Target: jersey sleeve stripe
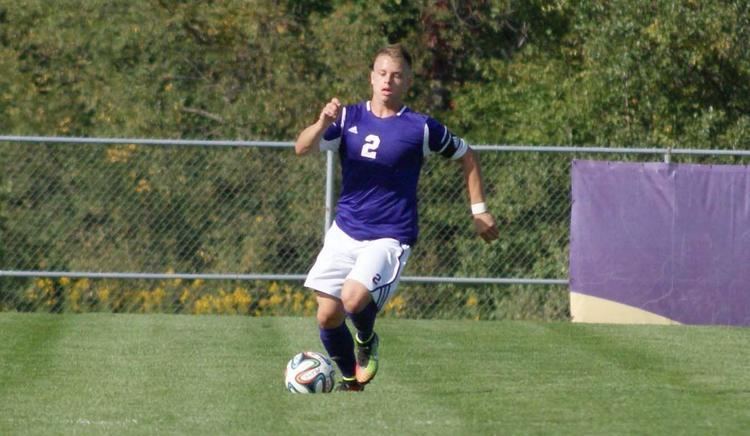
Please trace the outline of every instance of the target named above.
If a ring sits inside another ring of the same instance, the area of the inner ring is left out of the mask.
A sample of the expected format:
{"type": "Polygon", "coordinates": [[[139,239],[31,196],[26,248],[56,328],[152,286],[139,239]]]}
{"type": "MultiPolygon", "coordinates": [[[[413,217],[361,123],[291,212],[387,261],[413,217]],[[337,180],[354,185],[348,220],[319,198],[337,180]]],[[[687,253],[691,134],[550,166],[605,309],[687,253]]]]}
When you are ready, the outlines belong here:
{"type": "Polygon", "coordinates": [[[459,141],[458,147],[451,157],[451,159],[458,159],[464,156],[470,147],[468,145],[462,138],[456,137],[459,141]]]}
{"type": "Polygon", "coordinates": [[[452,140],[449,140],[441,149],[438,153],[445,157],[450,158],[452,157],[456,150],[456,148],[452,140]]]}
{"type": "Polygon", "coordinates": [[[445,143],[446,139],[446,135],[447,137],[449,134],[449,130],[446,128],[448,127],[443,126],[444,130],[444,132],[440,142],[443,143],[445,143]]]}

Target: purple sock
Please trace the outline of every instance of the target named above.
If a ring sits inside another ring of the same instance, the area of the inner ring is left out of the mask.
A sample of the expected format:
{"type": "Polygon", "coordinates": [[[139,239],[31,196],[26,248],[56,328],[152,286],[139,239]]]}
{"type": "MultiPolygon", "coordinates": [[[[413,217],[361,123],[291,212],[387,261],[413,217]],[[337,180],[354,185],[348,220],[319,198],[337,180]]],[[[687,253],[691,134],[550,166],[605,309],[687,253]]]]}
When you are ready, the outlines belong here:
{"type": "Polygon", "coordinates": [[[369,304],[364,309],[357,313],[348,313],[348,316],[351,320],[358,333],[358,339],[365,341],[369,340],[373,333],[374,325],[377,313],[378,313],[378,308],[375,302],[371,300],[369,304]]]}
{"type": "Polygon", "coordinates": [[[338,365],[343,377],[349,378],[354,376],[355,372],[355,368],[354,345],[351,333],[345,322],[338,327],[330,329],[319,328],[321,341],[332,360],[338,365]]]}

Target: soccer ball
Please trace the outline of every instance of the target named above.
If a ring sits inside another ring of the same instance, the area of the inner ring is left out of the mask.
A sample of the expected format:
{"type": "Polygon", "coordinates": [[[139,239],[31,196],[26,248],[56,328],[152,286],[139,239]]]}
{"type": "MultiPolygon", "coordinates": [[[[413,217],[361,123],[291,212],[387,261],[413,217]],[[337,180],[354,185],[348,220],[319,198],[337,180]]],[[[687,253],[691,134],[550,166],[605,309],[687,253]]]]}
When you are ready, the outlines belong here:
{"type": "Polygon", "coordinates": [[[334,385],[335,373],[335,369],[332,362],[328,357],[316,352],[307,351],[297,354],[288,362],[285,372],[285,386],[290,392],[297,393],[327,393],[332,391],[334,385]]]}

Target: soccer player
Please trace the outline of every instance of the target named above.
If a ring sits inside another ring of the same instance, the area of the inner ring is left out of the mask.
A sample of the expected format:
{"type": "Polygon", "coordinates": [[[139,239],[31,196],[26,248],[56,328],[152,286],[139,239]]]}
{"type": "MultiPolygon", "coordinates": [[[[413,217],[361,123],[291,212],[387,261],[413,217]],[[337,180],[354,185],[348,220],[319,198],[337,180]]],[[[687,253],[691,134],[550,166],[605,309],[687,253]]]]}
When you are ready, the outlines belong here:
{"type": "Polygon", "coordinates": [[[453,134],[439,122],[404,105],[403,100],[412,81],[411,56],[400,44],[385,46],[375,54],[370,75],[372,96],[370,100],[344,107],[335,97],[322,109],[316,122],[302,130],[295,144],[296,155],[328,150],[339,152],[342,172],[342,186],[334,223],[328,231],[322,248],[305,281],[305,286],[316,291],[317,317],[321,340],[329,355],[337,364],[343,377],[336,390],[360,391],[373,379],[378,369],[378,336],[374,330],[376,315],[395,293],[401,274],[418,235],[417,186],[423,158],[432,153],[459,161],[462,167],[470,201],[474,224],[479,235],[487,242],[497,239],[498,231],[493,217],[486,209],[479,165],[476,156],[464,140],[453,134]],[[348,317],[356,330],[354,339],[345,321],[348,317]]]}

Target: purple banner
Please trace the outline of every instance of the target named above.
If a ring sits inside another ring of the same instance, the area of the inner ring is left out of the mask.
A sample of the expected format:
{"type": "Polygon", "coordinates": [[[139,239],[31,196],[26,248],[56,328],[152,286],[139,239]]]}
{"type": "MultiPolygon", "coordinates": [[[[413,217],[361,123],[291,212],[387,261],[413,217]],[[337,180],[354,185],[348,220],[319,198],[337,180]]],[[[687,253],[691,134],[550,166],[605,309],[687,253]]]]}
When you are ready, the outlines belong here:
{"type": "Polygon", "coordinates": [[[572,167],[572,205],[570,259],[570,289],[574,292],[627,305],[685,324],[750,325],[750,170],[747,166],[574,161],[572,167]]]}

